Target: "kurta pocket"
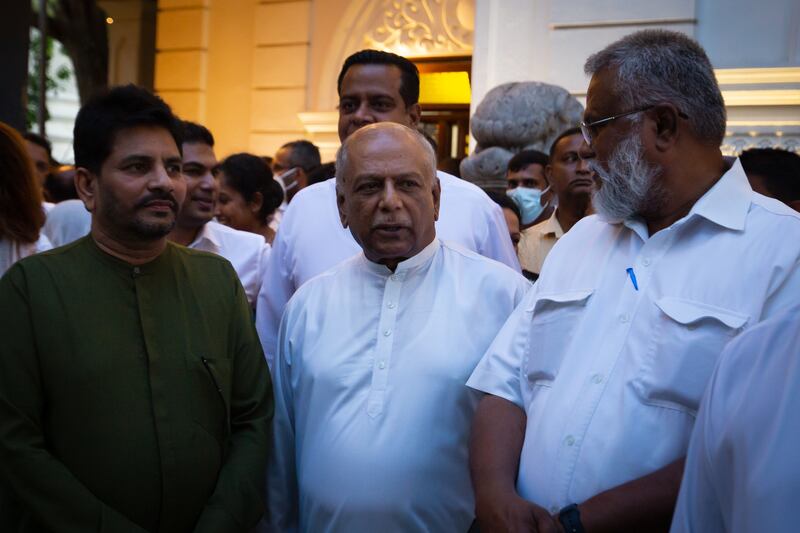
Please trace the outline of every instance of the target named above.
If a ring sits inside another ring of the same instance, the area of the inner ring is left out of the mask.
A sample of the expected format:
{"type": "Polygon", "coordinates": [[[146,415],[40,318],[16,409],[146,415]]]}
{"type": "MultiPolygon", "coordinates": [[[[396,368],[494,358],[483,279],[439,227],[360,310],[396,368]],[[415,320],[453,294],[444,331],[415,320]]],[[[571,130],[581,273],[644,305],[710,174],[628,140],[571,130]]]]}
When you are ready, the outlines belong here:
{"type": "Polygon", "coordinates": [[[661,316],[654,329],[650,349],[644,354],[638,375],[632,385],[645,403],[673,408],[695,414],[716,362],[725,345],[742,329],[749,319],[747,315],[701,302],[665,296],[654,303],[661,310],[661,316]]]}
{"type": "Polygon", "coordinates": [[[231,364],[231,360],[227,358],[214,358],[196,354],[187,356],[191,377],[192,403],[191,410],[195,422],[217,439],[223,449],[230,431],[231,364]]]}

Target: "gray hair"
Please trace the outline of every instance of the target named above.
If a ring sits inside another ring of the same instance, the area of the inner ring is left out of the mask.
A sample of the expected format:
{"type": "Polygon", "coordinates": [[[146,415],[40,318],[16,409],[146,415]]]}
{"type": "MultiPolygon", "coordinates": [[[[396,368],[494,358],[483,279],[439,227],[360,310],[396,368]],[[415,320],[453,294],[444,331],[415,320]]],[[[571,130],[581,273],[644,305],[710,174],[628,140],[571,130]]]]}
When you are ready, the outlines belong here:
{"type": "Polygon", "coordinates": [[[432,145],[424,135],[418,131],[398,123],[386,122],[382,122],[373,124],[361,128],[347,138],[337,152],[336,157],[336,184],[337,188],[341,187],[344,183],[346,177],[343,170],[347,167],[349,156],[349,151],[353,142],[358,142],[359,138],[373,130],[382,130],[395,131],[408,135],[420,145],[425,153],[427,166],[425,170],[429,170],[429,175],[432,180],[436,178],[437,162],[437,157],[432,145]]]}
{"type": "Polygon", "coordinates": [[[696,41],[681,33],[663,30],[644,30],[629,35],[613,43],[588,58],[584,67],[585,74],[592,75],[604,69],[616,69],[616,90],[623,105],[619,112],[666,102],[671,103],[688,116],[688,122],[697,137],[711,144],[720,145],[724,137],[726,125],[726,112],[724,102],[710,62],[704,50],[696,41]]]}

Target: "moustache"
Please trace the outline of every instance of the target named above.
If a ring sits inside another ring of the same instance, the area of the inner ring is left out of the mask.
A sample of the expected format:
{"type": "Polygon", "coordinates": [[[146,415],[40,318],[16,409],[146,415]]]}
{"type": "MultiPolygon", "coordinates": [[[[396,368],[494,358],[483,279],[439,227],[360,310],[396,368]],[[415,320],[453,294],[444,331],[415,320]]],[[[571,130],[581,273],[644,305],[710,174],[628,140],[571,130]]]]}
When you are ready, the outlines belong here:
{"type": "Polygon", "coordinates": [[[179,206],[177,201],[171,193],[152,193],[141,199],[135,206],[136,209],[143,208],[153,202],[168,202],[170,209],[177,214],[179,206]]]}

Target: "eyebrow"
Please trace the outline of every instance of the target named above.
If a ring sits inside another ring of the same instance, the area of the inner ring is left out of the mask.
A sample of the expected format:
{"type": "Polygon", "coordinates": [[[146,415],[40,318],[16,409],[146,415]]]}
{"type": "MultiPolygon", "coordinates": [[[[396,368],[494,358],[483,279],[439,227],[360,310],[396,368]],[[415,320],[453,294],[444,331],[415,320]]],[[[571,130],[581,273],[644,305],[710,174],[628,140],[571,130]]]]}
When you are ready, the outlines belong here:
{"type": "Polygon", "coordinates": [[[352,178],[353,181],[362,180],[378,179],[382,180],[388,178],[396,179],[411,178],[417,178],[421,179],[424,177],[420,174],[415,172],[408,172],[393,176],[387,176],[383,174],[377,174],[373,173],[361,174],[357,175],[352,178]]]}

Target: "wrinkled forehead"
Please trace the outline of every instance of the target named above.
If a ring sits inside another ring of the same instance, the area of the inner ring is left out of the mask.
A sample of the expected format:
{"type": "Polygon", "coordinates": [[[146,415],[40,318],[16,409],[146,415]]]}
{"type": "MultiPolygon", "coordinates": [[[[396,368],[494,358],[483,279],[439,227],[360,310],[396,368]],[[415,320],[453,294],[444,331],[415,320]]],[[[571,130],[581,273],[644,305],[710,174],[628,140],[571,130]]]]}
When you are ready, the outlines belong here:
{"type": "Polygon", "coordinates": [[[589,122],[617,112],[619,96],[616,86],[616,71],[613,69],[604,69],[595,73],[591,79],[587,91],[586,107],[584,113],[584,121],[589,122]]]}

